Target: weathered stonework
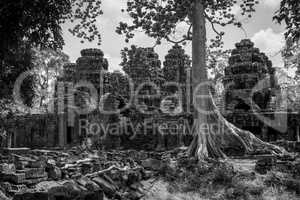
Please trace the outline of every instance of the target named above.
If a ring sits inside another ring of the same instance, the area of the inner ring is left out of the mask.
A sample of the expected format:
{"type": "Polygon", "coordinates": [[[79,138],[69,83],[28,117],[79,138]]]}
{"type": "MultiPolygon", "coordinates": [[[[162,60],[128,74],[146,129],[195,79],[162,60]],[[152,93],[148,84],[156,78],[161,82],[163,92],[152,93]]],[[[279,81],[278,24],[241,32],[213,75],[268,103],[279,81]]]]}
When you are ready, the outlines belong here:
{"type": "Polygon", "coordinates": [[[249,111],[253,105],[252,101],[259,106],[259,110],[263,110],[267,108],[267,104],[269,101],[271,95],[271,91],[274,87],[274,82],[272,81],[274,78],[274,69],[272,68],[272,64],[268,59],[265,54],[261,53],[258,48],[254,48],[254,43],[246,39],[236,44],[236,49],[233,50],[230,58],[229,59],[229,66],[225,70],[224,86],[226,90],[225,98],[226,110],[228,112],[234,112],[232,113],[249,111]],[[254,91],[254,94],[252,94],[255,87],[259,87],[258,91],[254,91]]]}
{"type": "Polygon", "coordinates": [[[275,96],[280,92],[279,87],[276,83],[275,74],[275,70],[272,66],[272,64],[265,54],[260,52],[258,48],[255,48],[253,42],[247,39],[246,39],[236,44],[236,49],[232,50],[232,54],[229,60],[229,66],[225,70],[225,75],[224,82],[225,92],[223,104],[225,108],[223,113],[227,119],[238,127],[251,131],[263,139],[270,141],[281,139],[296,140],[299,138],[299,126],[296,125],[300,116],[299,113],[293,113],[278,107],[278,96],[275,96]],[[260,119],[256,116],[262,116],[270,120],[278,119],[272,123],[274,124],[267,124],[266,120],[260,119]]]}

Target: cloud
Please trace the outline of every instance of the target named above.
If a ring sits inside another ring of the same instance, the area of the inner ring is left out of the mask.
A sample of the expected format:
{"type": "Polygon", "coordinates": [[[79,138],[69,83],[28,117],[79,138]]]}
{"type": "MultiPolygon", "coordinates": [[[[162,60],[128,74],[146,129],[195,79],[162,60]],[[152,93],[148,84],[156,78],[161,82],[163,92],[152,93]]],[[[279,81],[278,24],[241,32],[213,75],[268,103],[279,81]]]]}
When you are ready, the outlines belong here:
{"type": "Polygon", "coordinates": [[[272,8],[277,7],[280,5],[280,0],[263,0],[263,4],[267,6],[272,8]]]}
{"type": "Polygon", "coordinates": [[[123,21],[128,22],[130,17],[129,16],[126,12],[121,12],[121,9],[125,9],[126,11],[126,0],[103,0],[102,3],[102,8],[104,13],[100,20],[98,21],[104,21],[107,23],[112,23],[110,22],[117,23],[123,21]]]}
{"type": "Polygon", "coordinates": [[[268,28],[264,30],[260,30],[259,32],[255,33],[251,39],[255,44],[255,46],[261,50],[263,52],[267,54],[272,61],[274,66],[280,67],[283,66],[283,61],[281,56],[280,51],[283,47],[285,43],[284,37],[283,33],[275,33],[273,29],[269,28],[268,28]]]}
{"type": "Polygon", "coordinates": [[[108,71],[116,71],[114,70],[122,71],[122,67],[120,66],[121,60],[121,58],[119,57],[114,57],[109,54],[105,54],[105,56],[103,57],[107,58],[109,64],[108,71]]]}
{"type": "Polygon", "coordinates": [[[239,5],[235,4],[235,5],[231,7],[231,9],[230,13],[236,15],[238,15],[241,11],[241,9],[239,5]]]}

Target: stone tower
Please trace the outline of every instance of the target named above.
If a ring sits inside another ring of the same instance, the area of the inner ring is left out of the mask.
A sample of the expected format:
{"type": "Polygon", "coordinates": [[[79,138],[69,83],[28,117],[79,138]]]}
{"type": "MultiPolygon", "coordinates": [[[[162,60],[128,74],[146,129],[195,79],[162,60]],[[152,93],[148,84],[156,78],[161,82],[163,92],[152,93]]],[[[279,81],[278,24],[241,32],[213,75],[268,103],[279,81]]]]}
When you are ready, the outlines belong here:
{"type": "Polygon", "coordinates": [[[166,81],[172,81],[185,84],[186,83],[187,73],[187,68],[189,68],[191,64],[191,61],[188,55],[185,54],[185,51],[180,45],[176,44],[169,50],[167,55],[165,57],[164,66],[163,70],[166,81]]]}
{"type": "Polygon", "coordinates": [[[93,85],[96,89],[98,93],[98,95],[102,95],[101,84],[101,78],[100,73],[101,75],[102,70],[107,70],[108,68],[108,63],[107,59],[104,58],[104,56],[103,52],[99,49],[83,49],[81,52],[81,57],[78,58],[76,62],[76,67],[75,78],[74,80],[76,84],[80,81],[88,81],[88,82],[93,84],[93,85]]]}
{"type": "Polygon", "coordinates": [[[77,59],[76,63],[69,63],[64,66],[63,76],[59,78],[57,93],[60,98],[58,98],[59,130],[58,138],[60,147],[69,144],[77,143],[81,141],[81,137],[85,137],[87,133],[82,132],[87,129],[78,130],[82,127],[86,127],[86,124],[81,124],[81,121],[90,121],[99,118],[99,113],[97,109],[99,104],[99,100],[103,93],[102,77],[102,71],[108,69],[108,63],[100,49],[85,49],[81,51],[81,57],[77,59]],[[89,111],[85,108],[94,104],[93,110],[89,111]],[[92,87],[94,91],[90,91],[92,87]]]}
{"type": "MultiPolygon", "coordinates": [[[[180,99],[180,103],[183,111],[190,112],[191,110],[192,100],[191,95],[190,95],[192,90],[191,85],[191,62],[190,58],[185,52],[185,51],[180,45],[176,44],[169,50],[167,55],[165,57],[164,66],[163,71],[165,80],[168,82],[175,82],[181,86],[182,96],[180,99]]],[[[174,86],[174,87],[168,86],[170,87],[164,88],[165,92],[165,95],[171,95],[177,92],[178,92],[178,88],[174,86]]]]}
{"type": "Polygon", "coordinates": [[[254,47],[254,43],[247,39],[245,39],[235,45],[236,49],[233,50],[230,58],[229,59],[229,66],[225,70],[224,86],[225,88],[225,112],[229,113],[248,112],[253,109],[256,109],[260,111],[266,110],[273,90],[275,86],[274,73],[275,71],[273,67],[271,62],[264,53],[261,53],[259,49],[254,47]]]}

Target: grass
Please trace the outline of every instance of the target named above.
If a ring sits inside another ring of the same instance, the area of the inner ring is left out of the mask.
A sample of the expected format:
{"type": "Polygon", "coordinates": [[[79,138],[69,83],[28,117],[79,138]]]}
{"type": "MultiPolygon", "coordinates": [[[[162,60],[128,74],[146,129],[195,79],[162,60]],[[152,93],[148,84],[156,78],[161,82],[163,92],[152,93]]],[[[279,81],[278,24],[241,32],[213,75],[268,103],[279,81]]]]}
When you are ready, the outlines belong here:
{"type": "Polygon", "coordinates": [[[229,163],[201,163],[189,165],[185,161],[185,164],[176,168],[165,167],[160,174],[162,178],[154,186],[155,190],[151,190],[152,194],[151,198],[144,198],[148,200],[207,200],[205,199],[214,200],[298,200],[300,197],[295,194],[295,192],[289,191],[284,187],[277,183],[278,178],[272,173],[262,176],[263,175],[258,175],[253,172],[249,173],[234,170],[234,168],[229,163]],[[271,182],[275,184],[266,184],[271,182]]]}

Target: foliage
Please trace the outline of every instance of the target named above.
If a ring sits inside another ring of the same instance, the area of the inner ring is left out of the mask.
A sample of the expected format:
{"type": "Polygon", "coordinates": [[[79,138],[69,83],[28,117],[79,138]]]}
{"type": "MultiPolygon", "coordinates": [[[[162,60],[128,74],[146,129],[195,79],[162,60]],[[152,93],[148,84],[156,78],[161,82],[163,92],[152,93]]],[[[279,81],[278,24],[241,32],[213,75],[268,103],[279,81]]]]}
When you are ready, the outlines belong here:
{"type": "Polygon", "coordinates": [[[286,39],[290,39],[291,41],[296,42],[300,39],[300,4],[299,0],[281,0],[280,6],[279,10],[277,10],[274,17],[273,18],[276,22],[280,23],[284,22],[286,25],[286,30],[285,35],[286,39]]]}
{"type": "Polygon", "coordinates": [[[14,1],[4,0],[0,3],[1,12],[0,13],[0,19],[1,23],[0,30],[2,40],[0,44],[1,48],[1,56],[5,55],[7,50],[11,51],[17,49],[21,43],[25,42],[33,46],[41,46],[47,48],[52,48],[54,49],[61,48],[64,43],[62,35],[61,25],[68,20],[79,23],[69,30],[78,37],[89,40],[93,40],[96,36],[100,36],[96,26],[96,17],[102,14],[100,7],[102,1],[72,0],[53,0],[49,1],[45,0],[18,0],[14,1]]]}
{"type": "MultiPolygon", "coordinates": [[[[98,38],[99,43],[101,38],[97,27],[95,18],[103,13],[100,8],[101,4],[101,0],[96,1],[78,0],[17,0],[13,1],[7,0],[0,1],[0,33],[1,37],[0,46],[0,83],[3,88],[0,93],[1,98],[4,102],[8,102],[12,103],[12,88],[18,76],[22,73],[33,68],[31,61],[32,55],[32,47],[42,48],[61,49],[64,43],[62,35],[61,25],[69,20],[75,24],[69,31],[74,35],[85,40],[91,41],[98,38]]],[[[22,86],[25,88],[22,95],[26,103],[29,107],[32,103],[33,93],[34,88],[33,85],[34,80],[29,78],[25,80],[22,86]]]]}
{"type": "MultiPolygon", "coordinates": [[[[141,29],[150,37],[156,38],[158,44],[160,44],[162,39],[165,39],[170,42],[177,43],[183,42],[192,38],[192,26],[193,22],[191,20],[192,9],[194,6],[195,0],[152,0],[148,1],[144,0],[128,0],[126,10],[133,20],[131,25],[122,21],[117,28],[116,32],[120,34],[124,34],[126,37],[125,41],[127,42],[135,35],[134,31],[141,29]],[[174,41],[171,37],[179,28],[178,27],[181,23],[185,23],[189,27],[186,34],[182,35],[182,39],[178,41],[174,41]]],[[[237,2],[234,0],[224,0],[220,1],[208,0],[204,0],[202,4],[205,8],[205,12],[204,14],[207,21],[211,24],[212,28],[217,34],[216,38],[212,40],[211,47],[222,46],[222,38],[225,32],[217,32],[215,25],[226,26],[224,25],[232,24],[238,27],[242,26],[241,22],[239,22],[231,12],[232,8],[237,2]]],[[[251,13],[255,11],[254,6],[257,1],[253,0],[247,0],[240,3],[243,15],[248,14],[248,17],[251,17],[251,13]]]]}
{"type": "Polygon", "coordinates": [[[299,79],[299,75],[300,55],[299,45],[300,37],[300,1],[296,0],[281,0],[280,7],[276,12],[274,17],[272,19],[280,24],[283,22],[285,23],[286,27],[285,26],[286,31],[285,33],[286,43],[285,47],[282,52],[281,52],[285,62],[285,67],[288,68],[292,68],[296,67],[297,69],[296,76],[297,74],[296,78],[299,79]]]}
{"type": "Polygon", "coordinates": [[[236,172],[234,171],[233,166],[227,163],[219,162],[204,162],[206,161],[199,162],[195,161],[197,160],[180,158],[178,161],[178,164],[174,169],[167,165],[161,169],[160,174],[164,179],[166,181],[174,186],[179,187],[175,185],[181,185],[181,189],[185,192],[193,192],[197,191],[199,192],[205,188],[212,186],[217,188],[219,185],[224,186],[231,186],[233,183],[235,175],[236,177],[236,172]]]}
{"type": "MultiPolygon", "coordinates": [[[[0,92],[1,106],[0,110],[5,113],[10,112],[14,112],[17,110],[14,108],[13,97],[12,99],[13,90],[15,83],[16,79],[18,78],[20,74],[28,70],[32,69],[32,62],[31,64],[32,53],[31,49],[26,45],[21,45],[15,53],[20,56],[15,57],[14,55],[10,54],[6,57],[6,61],[3,60],[0,66],[0,82],[1,88],[0,92]]],[[[30,76],[23,81],[23,83],[21,86],[21,96],[23,99],[26,106],[31,106],[33,102],[33,97],[34,89],[33,84],[34,80],[30,76]]]]}
{"type": "Polygon", "coordinates": [[[284,67],[287,69],[296,69],[296,75],[298,75],[294,78],[299,79],[300,69],[300,44],[291,42],[291,40],[287,40],[286,42],[286,46],[285,47],[282,51],[282,56],[284,59],[284,67]]]}
{"type": "Polygon", "coordinates": [[[54,91],[54,84],[58,77],[58,76],[62,75],[63,65],[69,61],[69,59],[67,55],[60,51],[56,51],[49,49],[33,49],[33,57],[32,61],[34,68],[34,103],[34,107],[40,111],[48,111],[47,107],[49,103],[53,97],[54,91]]]}

